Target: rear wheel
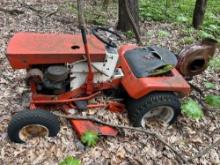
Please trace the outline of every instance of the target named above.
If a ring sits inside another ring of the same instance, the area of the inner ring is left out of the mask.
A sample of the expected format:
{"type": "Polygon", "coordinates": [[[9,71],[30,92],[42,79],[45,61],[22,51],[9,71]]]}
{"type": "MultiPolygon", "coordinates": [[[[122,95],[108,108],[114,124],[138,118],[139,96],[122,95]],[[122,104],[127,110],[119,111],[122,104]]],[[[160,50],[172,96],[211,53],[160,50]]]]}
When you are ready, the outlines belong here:
{"type": "Polygon", "coordinates": [[[128,115],[133,125],[137,127],[145,127],[147,122],[150,118],[154,118],[158,119],[164,123],[168,124],[172,124],[177,118],[181,111],[180,108],[180,103],[176,95],[170,92],[159,92],[155,93],[152,93],[139,99],[135,100],[131,98],[128,99],[126,103],[126,107],[128,111],[128,115]]]}
{"type": "Polygon", "coordinates": [[[23,143],[30,139],[34,138],[35,137],[39,137],[52,136],[50,137],[56,136],[59,131],[60,127],[60,124],[58,118],[54,115],[48,111],[41,110],[37,110],[31,111],[26,110],[24,111],[19,112],[13,116],[8,126],[8,130],[7,130],[10,140],[17,143],[23,143]]]}

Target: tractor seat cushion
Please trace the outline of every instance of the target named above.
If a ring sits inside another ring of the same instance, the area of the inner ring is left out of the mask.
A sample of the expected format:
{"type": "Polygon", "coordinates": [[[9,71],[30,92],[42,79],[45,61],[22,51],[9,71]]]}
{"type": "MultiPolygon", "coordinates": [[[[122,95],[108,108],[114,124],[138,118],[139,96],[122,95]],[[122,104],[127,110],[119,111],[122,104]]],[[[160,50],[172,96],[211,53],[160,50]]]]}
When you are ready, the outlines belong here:
{"type": "Polygon", "coordinates": [[[128,50],[125,54],[125,58],[135,76],[138,78],[146,77],[149,76],[153,75],[154,71],[168,65],[176,66],[177,62],[177,59],[175,55],[167,49],[165,48],[161,48],[156,46],[152,46],[152,47],[141,48],[137,48],[130,50],[128,50]]]}

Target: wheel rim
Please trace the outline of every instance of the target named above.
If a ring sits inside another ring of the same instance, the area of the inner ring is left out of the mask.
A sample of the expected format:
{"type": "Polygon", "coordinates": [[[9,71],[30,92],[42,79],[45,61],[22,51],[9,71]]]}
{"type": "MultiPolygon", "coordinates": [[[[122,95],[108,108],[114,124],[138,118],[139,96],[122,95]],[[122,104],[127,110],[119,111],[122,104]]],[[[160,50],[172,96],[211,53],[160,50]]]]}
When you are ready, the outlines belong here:
{"type": "Polygon", "coordinates": [[[159,106],[157,107],[152,109],[146,113],[143,117],[141,121],[141,126],[144,127],[146,126],[146,123],[147,119],[154,117],[155,117],[164,123],[168,124],[173,118],[174,114],[174,109],[172,107],[168,106],[159,106]]]}
{"type": "Polygon", "coordinates": [[[49,136],[49,132],[48,128],[42,125],[38,124],[31,124],[27,125],[23,127],[22,128],[19,132],[19,137],[22,141],[26,141],[33,138],[34,137],[42,137],[49,136]]]}

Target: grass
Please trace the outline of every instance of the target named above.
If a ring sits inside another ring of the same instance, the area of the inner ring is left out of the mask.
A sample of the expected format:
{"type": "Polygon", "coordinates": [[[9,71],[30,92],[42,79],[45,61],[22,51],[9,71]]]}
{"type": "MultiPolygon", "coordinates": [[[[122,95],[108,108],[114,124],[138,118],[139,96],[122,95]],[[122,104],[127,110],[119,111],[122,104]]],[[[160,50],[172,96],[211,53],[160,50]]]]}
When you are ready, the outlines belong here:
{"type": "Polygon", "coordinates": [[[217,72],[219,72],[220,70],[220,57],[214,57],[216,58],[212,58],[209,63],[209,67],[213,70],[217,72]]]}
{"type": "MultiPolygon", "coordinates": [[[[156,0],[158,1],[152,0],[140,0],[140,15],[142,19],[143,20],[154,21],[167,22],[176,23],[185,27],[183,30],[187,30],[184,32],[189,36],[192,32],[198,38],[204,38],[208,37],[218,39],[216,40],[220,41],[220,5],[219,0],[209,0],[208,2],[204,20],[203,24],[200,30],[192,30],[192,22],[193,12],[195,4],[195,0],[156,0]]],[[[191,42],[191,38],[186,38],[187,42],[191,42]]]]}

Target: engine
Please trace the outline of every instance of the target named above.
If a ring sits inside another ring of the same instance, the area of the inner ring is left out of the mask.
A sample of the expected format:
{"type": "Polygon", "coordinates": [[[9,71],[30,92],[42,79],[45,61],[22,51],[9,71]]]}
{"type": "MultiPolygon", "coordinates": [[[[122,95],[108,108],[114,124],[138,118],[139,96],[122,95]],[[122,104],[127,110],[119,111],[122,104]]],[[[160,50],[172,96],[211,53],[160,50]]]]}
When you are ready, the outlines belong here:
{"type": "MultiPolygon", "coordinates": [[[[86,81],[86,79],[88,72],[87,60],[85,59],[72,63],[60,65],[59,64],[49,65],[37,65],[32,67],[32,69],[28,70],[27,77],[28,82],[33,81],[37,86],[37,92],[44,94],[53,95],[58,95],[66,92],[72,90],[76,89],[83,85],[86,81]]],[[[119,57],[118,52],[117,54],[117,49],[107,49],[106,54],[105,60],[102,62],[93,62],[92,64],[94,75],[94,83],[100,83],[110,81],[113,79],[119,78],[123,76],[123,73],[121,69],[116,67],[119,57]]]]}
{"type": "Polygon", "coordinates": [[[46,94],[55,95],[64,93],[69,90],[70,83],[69,72],[68,67],[65,65],[53,65],[49,66],[45,66],[31,69],[28,71],[27,78],[28,82],[33,81],[34,81],[35,84],[37,84],[37,90],[39,93],[46,94]]]}

